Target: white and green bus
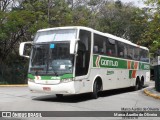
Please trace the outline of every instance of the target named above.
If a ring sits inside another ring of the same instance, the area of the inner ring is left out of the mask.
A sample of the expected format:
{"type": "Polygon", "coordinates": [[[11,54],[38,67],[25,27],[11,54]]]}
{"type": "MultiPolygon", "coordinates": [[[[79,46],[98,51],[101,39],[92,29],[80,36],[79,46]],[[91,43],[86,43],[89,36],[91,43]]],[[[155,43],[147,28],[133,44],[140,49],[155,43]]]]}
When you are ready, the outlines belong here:
{"type": "Polygon", "coordinates": [[[40,92],[44,92],[54,94],[58,97],[61,97],[65,94],[71,94],[90,93],[94,99],[98,97],[98,92],[101,91],[122,88],[131,87],[135,87],[135,89],[141,89],[146,82],[150,80],[150,69],[149,50],[145,47],[140,46],[133,43],[129,41],[115,36],[107,33],[103,33],[87,27],[75,26],[71,26],[69,27],[60,27],[44,29],[38,30],[34,39],[32,42],[24,42],[20,44],[19,52],[21,56],[30,58],[28,74],[28,85],[30,90],[40,92]],[[24,55],[24,48],[26,44],[32,44],[32,47],[30,56],[24,55]]]}

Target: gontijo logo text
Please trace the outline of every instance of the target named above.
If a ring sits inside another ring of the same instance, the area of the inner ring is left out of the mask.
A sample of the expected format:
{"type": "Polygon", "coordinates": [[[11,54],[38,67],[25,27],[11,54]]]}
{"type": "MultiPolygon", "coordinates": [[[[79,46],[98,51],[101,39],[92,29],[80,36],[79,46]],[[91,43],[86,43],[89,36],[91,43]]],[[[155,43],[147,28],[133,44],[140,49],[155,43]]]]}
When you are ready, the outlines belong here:
{"type": "Polygon", "coordinates": [[[101,65],[105,66],[109,66],[118,67],[118,61],[109,60],[101,59],[101,65]]]}

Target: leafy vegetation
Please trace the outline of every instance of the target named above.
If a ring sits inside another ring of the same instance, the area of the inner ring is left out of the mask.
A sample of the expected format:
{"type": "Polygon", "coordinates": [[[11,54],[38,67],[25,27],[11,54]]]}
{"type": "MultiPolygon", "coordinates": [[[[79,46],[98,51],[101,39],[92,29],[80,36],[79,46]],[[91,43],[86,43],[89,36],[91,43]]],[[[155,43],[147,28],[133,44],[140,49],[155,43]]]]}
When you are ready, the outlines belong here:
{"type": "MultiPolygon", "coordinates": [[[[141,9],[137,7],[132,5],[131,3],[125,4],[118,0],[115,3],[111,0],[49,0],[0,0],[0,82],[8,80],[8,83],[13,83],[13,81],[20,81],[23,79],[20,77],[11,77],[10,73],[20,73],[25,79],[28,64],[28,60],[23,58],[19,57],[18,50],[20,42],[25,41],[32,41],[32,37],[38,29],[51,27],[64,26],[70,26],[74,25],[79,26],[85,26],[93,28],[100,31],[110,33],[117,36],[124,38],[140,45],[143,45],[150,48],[151,52],[153,53],[159,49],[160,45],[160,38],[158,33],[160,33],[160,17],[159,13],[160,7],[160,0],[147,0],[145,4],[153,5],[157,5],[152,8],[146,9],[141,9]]],[[[17,82],[22,83],[23,82],[17,82]]]]}

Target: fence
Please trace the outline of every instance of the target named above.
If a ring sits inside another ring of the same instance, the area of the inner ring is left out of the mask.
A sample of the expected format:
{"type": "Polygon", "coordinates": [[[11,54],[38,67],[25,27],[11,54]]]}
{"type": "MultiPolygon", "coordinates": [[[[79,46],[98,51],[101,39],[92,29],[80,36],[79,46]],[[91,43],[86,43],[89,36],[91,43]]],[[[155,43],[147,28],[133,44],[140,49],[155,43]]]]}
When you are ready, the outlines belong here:
{"type": "Polygon", "coordinates": [[[23,84],[27,83],[27,71],[28,67],[25,65],[21,65],[17,63],[13,63],[13,64],[9,66],[2,64],[0,64],[0,84],[23,84]]]}

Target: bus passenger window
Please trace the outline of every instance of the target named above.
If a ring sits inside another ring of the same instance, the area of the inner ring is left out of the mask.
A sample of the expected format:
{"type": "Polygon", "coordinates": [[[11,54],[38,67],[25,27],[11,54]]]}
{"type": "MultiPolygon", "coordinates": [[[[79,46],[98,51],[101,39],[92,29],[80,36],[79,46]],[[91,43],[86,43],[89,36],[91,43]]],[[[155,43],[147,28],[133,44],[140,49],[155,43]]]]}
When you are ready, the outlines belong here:
{"type": "Polygon", "coordinates": [[[94,46],[93,50],[94,54],[104,54],[104,47],[103,42],[105,37],[95,34],[94,35],[94,46]]]}
{"type": "Polygon", "coordinates": [[[139,60],[140,56],[139,55],[139,48],[137,47],[133,47],[134,53],[134,60],[140,61],[139,60]]]}
{"type": "Polygon", "coordinates": [[[131,45],[127,45],[127,58],[133,60],[134,58],[134,54],[133,47],[131,45]]]}
{"type": "Polygon", "coordinates": [[[149,52],[147,50],[141,49],[140,50],[140,61],[145,62],[149,62],[149,52]]]}
{"type": "Polygon", "coordinates": [[[104,54],[104,49],[102,48],[100,48],[99,51],[100,54],[104,54]]]}
{"type": "Polygon", "coordinates": [[[107,53],[106,54],[110,56],[116,56],[116,49],[115,40],[110,38],[107,38],[106,43],[106,51],[107,53]]]}
{"type": "Polygon", "coordinates": [[[93,51],[94,53],[98,53],[98,46],[94,46],[93,51]]]}
{"type": "Polygon", "coordinates": [[[124,51],[125,47],[125,44],[121,42],[117,42],[117,47],[118,57],[124,58],[125,50],[124,51]]]}
{"type": "Polygon", "coordinates": [[[124,56],[123,52],[120,52],[119,55],[119,57],[123,57],[124,56]]]}
{"type": "Polygon", "coordinates": [[[112,51],[113,50],[109,49],[107,55],[112,56],[112,51]]]}

